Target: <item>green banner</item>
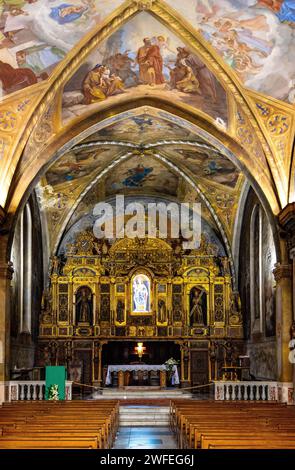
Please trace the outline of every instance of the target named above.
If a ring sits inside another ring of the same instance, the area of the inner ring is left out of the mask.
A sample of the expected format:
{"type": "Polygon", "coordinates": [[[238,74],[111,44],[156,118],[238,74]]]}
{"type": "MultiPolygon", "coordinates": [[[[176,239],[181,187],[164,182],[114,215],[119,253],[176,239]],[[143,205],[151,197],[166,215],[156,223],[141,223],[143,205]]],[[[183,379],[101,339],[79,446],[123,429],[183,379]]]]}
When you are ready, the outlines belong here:
{"type": "Polygon", "coordinates": [[[45,378],[46,382],[45,399],[48,400],[56,399],[61,400],[65,400],[65,390],[66,374],[66,370],[64,366],[46,366],[46,371],[45,378]]]}

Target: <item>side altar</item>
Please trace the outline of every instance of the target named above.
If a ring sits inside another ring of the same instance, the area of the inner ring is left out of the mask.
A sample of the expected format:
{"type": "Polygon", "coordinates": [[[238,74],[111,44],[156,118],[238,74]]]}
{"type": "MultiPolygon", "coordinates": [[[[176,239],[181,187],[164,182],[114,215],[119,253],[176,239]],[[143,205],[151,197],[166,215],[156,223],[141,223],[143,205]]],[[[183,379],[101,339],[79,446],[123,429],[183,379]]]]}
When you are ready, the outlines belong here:
{"type": "Polygon", "coordinates": [[[117,363],[110,352],[118,348],[119,363],[130,363],[127,347],[135,346],[137,341],[143,341],[147,348],[146,363],[154,364],[160,360],[163,364],[171,355],[164,357],[166,350],[176,347],[179,355],[180,367],[180,385],[185,387],[202,383],[218,378],[224,365],[230,365],[236,355],[243,353],[242,346],[243,330],[239,296],[233,289],[230,258],[218,256],[218,249],[203,236],[199,249],[183,251],[181,240],[164,241],[160,239],[120,239],[111,244],[106,240],[96,240],[91,231],[81,232],[65,252],[52,258],[50,284],[44,293],[40,323],[38,351],[38,365],[67,365],[68,379],[83,383],[104,385],[104,370],[108,365],[117,363]],[[156,342],[162,352],[163,358],[157,354],[156,342]]]}

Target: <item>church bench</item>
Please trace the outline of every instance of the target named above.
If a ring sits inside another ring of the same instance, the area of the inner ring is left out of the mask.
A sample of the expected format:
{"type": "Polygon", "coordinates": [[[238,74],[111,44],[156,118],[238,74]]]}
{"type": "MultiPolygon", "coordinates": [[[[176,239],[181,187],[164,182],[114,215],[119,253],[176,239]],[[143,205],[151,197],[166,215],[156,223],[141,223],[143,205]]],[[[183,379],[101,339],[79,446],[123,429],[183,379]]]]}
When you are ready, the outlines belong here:
{"type": "Polygon", "coordinates": [[[283,405],[264,403],[259,403],[251,404],[243,402],[227,403],[220,405],[213,404],[208,402],[204,403],[200,403],[184,401],[175,401],[170,403],[170,425],[172,429],[176,434],[180,447],[198,448],[203,446],[208,436],[216,438],[238,438],[242,436],[246,441],[249,437],[249,446],[263,437],[270,440],[278,438],[278,446],[281,439],[295,441],[295,424],[290,423],[290,419],[295,416],[295,410],[283,405]]]}
{"type": "MultiPolygon", "coordinates": [[[[73,430],[51,430],[45,429],[36,431],[36,430],[29,429],[25,431],[25,438],[34,440],[53,439],[57,440],[87,439],[96,440],[96,448],[102,449],[107,447],[104,443],[100,432],[96,430],[90,432],[86,430],[81,430],[77,431],[73,430]]],[[[24,431],[17,430],[12,432],[4,432],[2,435],[4,438],[17,439],[24,437],[24,431]]],[[[0,448],[2,441],[0,438],[0,448]]]]}
{"type": "Polygon", "coordinates": [[[257,448],[264,449],[295,449],[295,439],[281,439],[277,438],[259,439],[258,437],[248,438],[225,438],[204,438],[202,445],[202,449],[217,449],[215,448],[224,449],[234,449],[232,448],[241,449],[253,449],[257,448]]]}
{"type": "Polygon", "coordinates": [[[203,449],[208,447],[208,442],[214,442],[217,440],[235,440],[238,444],[238,441],[242,440],[247,441],[248,445],[262,441],[270,442],[279,441],[289,441],[293,442],[295,447],[295,442],[294,433],[282,433],[278,435],[273,431],[255,431],[251,430],[246,431],[240,430],[235,432],[228,430],[212,431],[210,432],[205,430],[201,432],[200,439],[200,443],[199,448],[203,449]]]}
{"type": "Polygon", "coordinates": [[[109,448],[112,444],[117,431],[119,416],[119,402],[115,400],[108,400],[100,402],[50,402],[10,403],[0,408],[0,424],[3,432],[0,438],[0,447],[13,448],[12,440],[18,448],[35,448],[34,444],[41,449],[43,444],[46,448],[54,448],[54,441],[56,441],[56,448],[109,448]],[[8,425],[1,425],[1,420],[8,425]],[[48,442],[45,446],[46,439],[48,442]]]}
{"type": "MultiPolygon", "coordinates": [[[[202,431],[202,429],[212,424],[215,428],[224,426],[225,429],[230,429],[235,425],[235,421],[232,420],[237,418],[230,415],[222,416],[218,417],[213,423],[211,419],[200,419],[192,417],[193,418],[187,420],[185,428],[183,428],[179,434],[178,439],[181,445],[186,445],[189,447],[194,447],[194,442],[198,442],[198,435],[197,433],[202,431]]],[[[239,421],[236,425],[238,429],[242,429],[248,426],[252,431],[254,427],[265,427],[267,423],[265,420],[258,420],[254,419],[250,420],[249,419],[245,420],[239,419],[239,421]]]]}
{"type": "Polygon", "coordinates": [[[45,449],[49,448],[54,449],[97,449],[97,440],[94,438],[76,438],[78,439],[72,438],[68,439],[60,437],[60,439],[52,438],[47,437],[42,439],[19,437],[15,438],[7,438],[5,437],[0,439],[0,449],[21,449],[25,448],[30,449],[38,449],[36,448],[45,449]]]}

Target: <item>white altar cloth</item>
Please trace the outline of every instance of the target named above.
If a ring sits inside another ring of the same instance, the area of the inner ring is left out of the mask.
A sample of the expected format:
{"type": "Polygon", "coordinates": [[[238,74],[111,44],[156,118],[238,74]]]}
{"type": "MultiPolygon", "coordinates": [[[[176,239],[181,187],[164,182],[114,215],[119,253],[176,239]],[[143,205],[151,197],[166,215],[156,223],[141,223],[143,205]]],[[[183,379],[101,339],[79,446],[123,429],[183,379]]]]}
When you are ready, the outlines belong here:
{"type": "MultiPolygon", "coordinates": [[[[167,369],[165,365],[151,365],[141,364],[138,364],[134,365],[109,365],[107,371],[106,381],[106,385],[110,385],[112,382],[112,378],[111,373],[113,372],[124,371],[160,371],[162,370],[167,371],[167,369]]],[[[180,383],[179,380],[178,370],[176,365],[173,366],[173,371],[172,380],[171,378],[172,385],[176,385],[180,383]]]]}

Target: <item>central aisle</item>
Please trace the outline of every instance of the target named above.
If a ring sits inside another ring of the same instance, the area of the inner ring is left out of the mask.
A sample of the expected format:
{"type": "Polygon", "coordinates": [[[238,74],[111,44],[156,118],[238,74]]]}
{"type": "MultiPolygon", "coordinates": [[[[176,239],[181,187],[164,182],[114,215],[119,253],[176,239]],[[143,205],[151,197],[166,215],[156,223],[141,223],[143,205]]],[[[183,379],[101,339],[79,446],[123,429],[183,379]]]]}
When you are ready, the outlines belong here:
{"type": "Polygon", "coordinates": [[[135,426],[120,426],[113,449],[177,449],[177,445],[173,434],[168,427],[161,427],[155,426],[151,427],[135,426]]]}

